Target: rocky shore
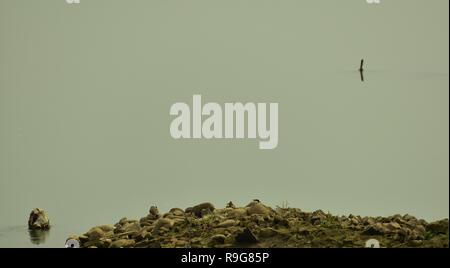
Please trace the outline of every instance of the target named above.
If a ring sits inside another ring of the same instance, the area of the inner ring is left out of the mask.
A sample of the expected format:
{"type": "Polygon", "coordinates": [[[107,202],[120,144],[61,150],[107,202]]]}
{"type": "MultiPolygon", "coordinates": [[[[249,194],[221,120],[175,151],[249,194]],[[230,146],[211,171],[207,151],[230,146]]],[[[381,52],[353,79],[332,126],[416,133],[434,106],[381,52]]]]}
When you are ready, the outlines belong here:
{"type": "Polygon", "coordinates": [[[176,248],[228,247],[311,248],[341,247],[356,248],[365,247],[368,239],[377,239],[381,247],[392,248],[417,247],[436,248],[449,248],[449,219],[429,223],[424,220],[408,215],[397,215],[386,217],[334,216],[319,210],[312,212],[304,212],[297,208],[289,208],[285,206],[274,209],[256,200],[244,207],[237,207],[231,202],[222,209],[216,209],[212,203],[204,203],[185,209],[174,208],[162,215],[155,206],[151,207],[148,215],[138,220],[123,218],[113,226],[109,225],[96,226],[83,235],[75,235],[67,238],[77,240],[83,248],[176,248]]]}

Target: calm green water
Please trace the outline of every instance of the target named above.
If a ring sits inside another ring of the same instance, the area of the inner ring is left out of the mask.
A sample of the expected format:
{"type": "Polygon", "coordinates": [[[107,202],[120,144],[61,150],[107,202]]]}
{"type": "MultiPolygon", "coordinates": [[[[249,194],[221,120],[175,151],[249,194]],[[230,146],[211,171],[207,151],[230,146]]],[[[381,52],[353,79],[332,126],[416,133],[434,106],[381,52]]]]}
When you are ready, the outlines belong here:
{"type": "Polygon", "coordinates": [[[82,234],[94,225],[115,223],[122,217],[137,218],[146,214],[150,205],[156,204],[162,212],[176,206],[183,208],[208,200],[222,208],[230,200],[241,206],[255,197],[272,206],[288,201],[290,206],[309,211],[320,209],[336,214],[387,215],[408,213],[431,221],[449,216],[449,71],[448,0],[398,0],[369,5],[365,0],[342,1],[308,0],[303,1],[227,0],[158,1],[136,0],[81,1],[79,5],[69,5],[64,1],[1,0],[0,8],[0,247],[62,247],[68,234],[82,234]],[[279,102],[279,144],[275,150],[258,150],[258,140],[173,140],[169,133],[169,107],[177,101],[191,103],[193,94],[202,94],[204,102],[279,102]],[[28,214],[35,206],[46,210],[54,226],[48,235],[29,234],[26,227],[28,214]],[[366,59],[365,81],[361,82],[358,69],[361,57],[366,59]]]}

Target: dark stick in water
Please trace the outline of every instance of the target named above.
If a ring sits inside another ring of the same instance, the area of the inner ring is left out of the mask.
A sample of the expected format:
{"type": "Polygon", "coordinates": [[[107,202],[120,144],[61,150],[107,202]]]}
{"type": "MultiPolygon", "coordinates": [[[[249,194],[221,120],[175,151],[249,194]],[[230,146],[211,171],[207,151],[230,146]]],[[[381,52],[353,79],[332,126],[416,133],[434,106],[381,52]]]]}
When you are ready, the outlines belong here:
{"type": "Polygon", "coordinates": [[[364,68],[363,70],[364,59],[361,59],[360,67],[359,69],[361,81],[364,82],[364,78],[363,74],[364,68]]]}

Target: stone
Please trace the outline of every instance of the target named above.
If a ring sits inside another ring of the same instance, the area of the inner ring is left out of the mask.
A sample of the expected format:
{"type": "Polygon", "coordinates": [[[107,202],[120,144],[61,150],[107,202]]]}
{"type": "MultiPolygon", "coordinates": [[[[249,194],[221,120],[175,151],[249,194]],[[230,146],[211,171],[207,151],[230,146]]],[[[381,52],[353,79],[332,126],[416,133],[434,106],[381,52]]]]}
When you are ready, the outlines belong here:
{"type": "Polygon", "coordinates": [[[314,227],[310,227],[306,226],[307,227],[300,227],[298,230],[298,234],[301,236],[308,236],[312,234],[313,234],[316,229],[314,227]]]}
{"type": "Polygon", "coordinates": [[[449,232],[449,221],[448,219],[444,219],[444,220],[437,221],[430,223],[427,225],[426,226],[426,230],[438,234],[445,234],[449,232]]]}
{"type": "Polygon", "coordinates": [[[123,219],[122,217],[118,224],[122,225],[126,223],[127,223],[128,220],[125,216],[123,219]]]}
{"type": "Polygon", "coordinates": [[[226,208],[230,208],[235,209],[236,207],[230,200],[229,204],[228,202],[226,208]]]}
{"type": "Polygon", "coordinates": [[[262,224],[264,221],[264,219],[262,215],[258,214],[255,214],[251,215],[251,220],[256,223],[258,224],[262,224]]]}
{"type": "Polygon", "coordinates": [[[381,223],[377,223],[377,224],[368,227],[361,233],[364,235],[373,236],[382,235],[386,232],[385,231],[381,223]]]}
{"type": "Polygon", "coordinates": [[[232,209],[227,212],[228,217],[235,218],[239,218],[243,217],[247,215],[247,210],[243,208],[239,208],[235,209],[232,209]]]}
{"type": "Polygon", "coordinates": [[[159,216],[160,214],[158,208],[155,206],[151,206],[150,211],[149,209],[149,213],[150,215],[159,216]]]}
{"type": "Polygon", "coordinates": [[[108,238],[100,238],[98,245],[99,248],[107,248],[111,247],[112,244],[112,240],[108,238]]]}
{"type": "Polygon", "coordinates": [[[187,241],[183,240],[177,240],[175,244],[176,247],[185,247],[187,245],[187,241]]]}
{"type": "Polygon", "coordinates": [[[205,208],[203,209],[202,209],[200,213],[200,217],[202,217],[202,218],[213,213],[212,212],[210,209],[205,208]]]}
{"type": "Polygon", "coordinates": [[[265,215],[271,214],[272,212],[270,209],[259,202],[253,201],[247,207],[247,211],[248,215],[252,215],[256,214],[265,215]]]}
{"type": "Polygon", "coordinates": [[[397,222],[391,222],[383,225],[388,229],[392,231],[401,229],[400,223],[399,225],[397,222]]]}
{"type": "Polygon", "coordinates": [[[78,237],[80,242],[83,243],[87,242],[88,240],[89,242],[89,237],[86,235],[81,235],[78,237]]]}
{"type": "Polygon", "coordinates": [[[111,246],[109,247],[114,248],[124,248],[131,247],[135,245],[135,241],[133,240],[125,239],[122,239],[112,242],[111,246]]]}
{"type": "Polygon", "coordinates": [[[48,230],[50,227],[50,222],[48,217],[43,209],[36,208],[30,213],[29,218],[28,225],[29,229],[36,230],[48,230]]]}
{"type": "Polygon", "coordinates": [[[260,230],[259,235],[260,238],[269,238],[277,235],[278,233],[277,231],[272,228],[264,228],[260,230]]]}
{"type": "Polygon", "coordinates": [[[365,225],[370,225],[368,226],[372,225],[376,224],[376,223],[375,219],[374,219],[370,217],[366,217],[363,221],[364,226],[365,225]]]}
{"type": "Polygon", "coordinates": [[[132,220],[134,221],[129,220],[125,222],[124,221],[123,225],[120,225],[114,229],[114,233],[118,234],[127,233],[135,233],[140,231],[141,229],[141,225],[138,221],[132,220]]]}
{"type": "Polygon", "coordinates": [[[258,241],[258,240],[249,228],[245,228],[243,231],[237,232],[237,234],[235,238],[235,240],[237,243],[248,244],[257,243],[258,241]]]}
{"type": "MultiPolygon", "coordinates": [[[[279,226],[289,227],[289,221],[283,217],[279,215],[276,215],[273,220],[273,223],[276,224],[281,225],[279,226]]],[[[319,223],[319,221],[318,221],[315,223],[319,223]]]]}
{"type": "Polygon", "coordinates": [[[86,233],[87,237],[88,235],[89,241],[97,241],[101,238],[105,236],[105,232],[101,229],[99,227],[95,227],[91,229],[86,233]]]}
{"type": "Polygon", "coordinates": [[[160,218],[155,224],[155,228],[154,226],[153,232],[158,232],[159,230],[164,228],[164,229],[168,230],[173,227],[174,223],[174,221],[170,219],[166,218],[160,218]]]}
{"type": "Polygon", "coordinates": [[[412,247],[418,247],[422,245],[423,243],[423,241],[419,240],[412,240],[408,242],[408,245],[412,247]]]}
{"type": "MultiPolygon", "coordinates": [[[[315,225],[319,225],[324,221],[326,221],[327,217],[327,215],[321,210],[317,210],[313,212],[311,216],[311,223],[315,225]]],[[[351,218],[354,216],[352,215],[351,215],[347,218],[351,218]]]]}
{"type": "Polygon", "coordinates": [[[420,225],[416,225],[415,227],[414,225],[414,230],[419,233],[421,234],[426,232],[426,230],[424,226],[420,225]]]}
{"type": "Polygon", "coordinates": [[[122,226],[132,223],[140,222],[138,220],[132,219],[122,218],[118,223],[113,226],[116,227],[116,231],[115,229],[116,232],[118,227],[122,226]]]}
{"type": "MultiPolygon", "coordinates": [[[[290,208],[275,210],[259,202],[253,201],[248,206],[237,208],[229,203],[225,209],[215,209],[211,203],[204,203],[184,211],[178,208],[173,208],[162,217],[156,207],[150,209],[150,213],[139,222],[135,220],[124,218],[114,226],[106,225],[96,226],[84,235],[70,237],[79,241],[81,247],[107,248],[111,247],[118,248],[166,248],[170,247],[197,248],[211,247],[218,248],[255,247],[259,248],[288,247],[346,247],[359,248],[364,247],[367,240],[372,238],[379,240],[383,247],[392,248],[417,247],[448,247],[448,220],[444,220],[428,223],[408,215],[403,216],[397,215],[386,217],[363,217],[353,215],[336,217],[319,210],[312,213],[303,212],[299,209],[290,208]]],[[[44,230],[30,230],[30,232],[47,232],[44,230]]]]}
{"type": "Polygon", "coordinates": [[[405,214],[403,217],[404,220],[407,221],[417,221],[417,219],[415,217],[408,214],[405,214]]]}
{"type": "Polygon", "coordinates": [[[215,227],[222,228],[226,228],[231,227],[237,225],[237,222],[234,220],[231,219],[229,220],[224,221],[220,223],[215,227]]]}
{"type": "Polygon", "coordinates": [[[216,234],[218,235],[215,235],[211,237],[211,241],[210,243],[211,245],[224,244],[226,239],[226,237],[225,236],[221,234],[216,234]]]}
{"type": "Polygon", "coordinates": [[[122,230],[127,233],[130,232],[139,232],[141,228],[139,223],[137,222],[131,222],[133,223],[129,223],[124,226],[123,226],[122,230]]]}
{"type": "Polygon", "coordinates": [[[147,229],[145,229],[143,228],[142,230],[133,234],[131,238],[132,238],[137,242],[139,242],[147,238],[148,233],[147,229]]]}
{"type": "Polygon", "coordinates": [[[168,212],[171,214],[175,216],[184,216],[184,214],[185,214],[183,210],[178,208],[173,208],[168,212]]]}
{"type": "Polygon", "coordinates": [[[406,221],[401,217],[399,216],[394,218],[394,222],[395,222],[401,225],[406,225],[407,221],[406,221]]]}
{"type": "Polygon", "coordinates": [[[97,228],[99,228],[104,232],[106,233],[113,232],[115,229],[116,228],[110,225],[100,225],[102,226],[97,226],[97,228]]]}
{"type": "Polygon", "coordinates": [[[215,209],[214,205],[208,202],[207,203],[203,203],[195,206],[189,210],[189,208],[184,211],[187,213],[192,213],[199,218],[202,217],[202,212],[204,215],[205,211],[208,211],[213,212],[215,209]]]}

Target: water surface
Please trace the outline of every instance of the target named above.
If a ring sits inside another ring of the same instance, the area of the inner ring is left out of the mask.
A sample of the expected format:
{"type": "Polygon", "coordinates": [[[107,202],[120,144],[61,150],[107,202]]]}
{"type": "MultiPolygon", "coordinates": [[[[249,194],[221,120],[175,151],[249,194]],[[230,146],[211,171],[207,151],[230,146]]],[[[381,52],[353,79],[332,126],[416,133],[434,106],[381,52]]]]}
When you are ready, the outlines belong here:
{"type": "Polygon", "coordinates": [[[30,1],[4,0],[0,3],[0,230],[0,247],[62,247],[68,235],[85,233],[91,226],[116,223],[122,217],[137,218],[145,215],[151,205],[156,204],[162,212],[174,207],[184,208],[208,200],[222,208],[229,200],[244,206],[254,197],[273,207],[287,200],[290,206],[309,211],[320,209],[336,214],[387,215],[408,213],[430,221],[448,216],[449,204],[448,31],[448,0],[412,0],[381,1],[380,5],[368,5],[365,0],[343,1],[267,1],[263,0],[191,1],[83,1],[78,5],[68,5],[63,1],[30,1]],[[279,144],[276,150],[260,151],[257,140],[173,140],[169,133],[169,107],[176,102],[191,102],[193,94],[202,94],[204,102],[279,102],[279,144]],[[36,207],[45,209],[54,226],[49,233],[30,234],[25,225],[30,211],[36,207]],[[362,57],[366,61],[363,83],[357,70],[362,57]]]}

